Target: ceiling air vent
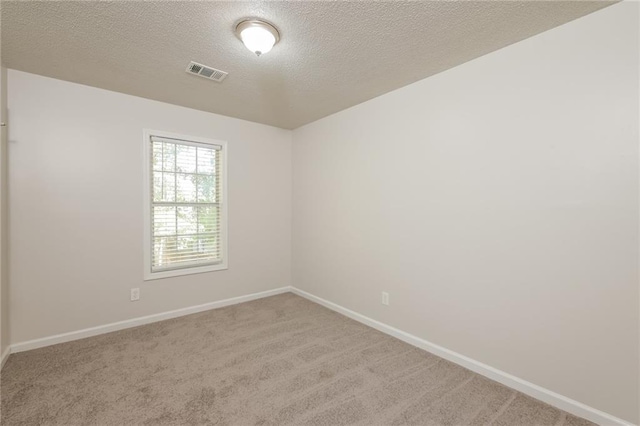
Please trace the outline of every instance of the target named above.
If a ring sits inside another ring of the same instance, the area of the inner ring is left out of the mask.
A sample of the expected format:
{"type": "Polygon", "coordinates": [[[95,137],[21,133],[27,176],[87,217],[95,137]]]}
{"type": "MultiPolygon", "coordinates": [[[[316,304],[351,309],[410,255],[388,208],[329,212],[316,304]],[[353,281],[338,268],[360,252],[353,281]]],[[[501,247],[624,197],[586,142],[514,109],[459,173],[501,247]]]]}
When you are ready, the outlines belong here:
{"type": "Polygon", "coordinates": [[[187,67],[186,72],[192,74],[212,80],[218,82],[222,82],[229,73],[223,71],[206,66],[192,61],[187,67]]]}

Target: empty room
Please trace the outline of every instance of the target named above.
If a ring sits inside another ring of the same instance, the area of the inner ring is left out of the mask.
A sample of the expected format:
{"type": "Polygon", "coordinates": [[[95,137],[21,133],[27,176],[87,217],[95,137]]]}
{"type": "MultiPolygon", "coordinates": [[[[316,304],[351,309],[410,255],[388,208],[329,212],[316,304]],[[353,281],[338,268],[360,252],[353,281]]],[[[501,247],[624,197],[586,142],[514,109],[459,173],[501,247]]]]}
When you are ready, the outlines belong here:
{"type": "Polygon", "coordinates": [[[640,1],[25,1],[1,0],[0,5],[0,132],[0,424],[10,426],[230,425],[640,426],[640,1]]]}

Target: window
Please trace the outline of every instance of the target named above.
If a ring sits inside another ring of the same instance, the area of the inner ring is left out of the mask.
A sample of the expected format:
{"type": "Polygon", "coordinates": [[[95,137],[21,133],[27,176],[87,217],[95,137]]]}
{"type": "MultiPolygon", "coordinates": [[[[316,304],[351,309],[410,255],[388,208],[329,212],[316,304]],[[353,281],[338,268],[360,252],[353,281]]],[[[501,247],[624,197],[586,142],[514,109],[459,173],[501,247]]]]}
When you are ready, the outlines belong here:
{"type": "Polygon", "coordinates": [[[144,131],[145,170],[144,186],[145,206],[145,249],[144,254],[145,280],[218,270],[227,268],[226,196],[225,175],[226,142],[216,141],[155,131],[144,131]]]}

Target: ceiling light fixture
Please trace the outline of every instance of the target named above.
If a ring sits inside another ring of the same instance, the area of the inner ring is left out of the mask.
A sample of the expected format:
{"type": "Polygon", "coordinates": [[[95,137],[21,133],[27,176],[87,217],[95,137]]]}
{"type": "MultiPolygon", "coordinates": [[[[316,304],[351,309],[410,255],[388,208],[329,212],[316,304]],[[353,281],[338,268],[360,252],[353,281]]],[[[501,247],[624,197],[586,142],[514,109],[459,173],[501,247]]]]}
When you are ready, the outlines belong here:
{"type": "Polygon", "coordinates": [[[248,49],[259,56],[270,51],[275,44],[279,41],[280,35],[276,27],[265,21],[254,19],[247,19],[239,23],[236,27],[236,34],[248,49]]]}

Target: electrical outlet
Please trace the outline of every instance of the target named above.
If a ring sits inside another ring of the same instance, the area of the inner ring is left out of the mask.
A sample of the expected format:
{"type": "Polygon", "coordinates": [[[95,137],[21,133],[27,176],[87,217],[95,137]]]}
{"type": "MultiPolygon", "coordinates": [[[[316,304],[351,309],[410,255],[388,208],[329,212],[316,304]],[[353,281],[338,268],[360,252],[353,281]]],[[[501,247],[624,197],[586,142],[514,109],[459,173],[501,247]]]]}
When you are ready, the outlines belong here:
{"type": "Polygon", "coordinates": [[[382,292],[382,304],[385,305],[389,305],[389,293],[385,292],[382,292]]]}
{"type": "Polygon", "coordinates": [[[138,288],[132,288],[131,291],[131,301],[138,301],[140,298],[140,289],[138,288]]]}

